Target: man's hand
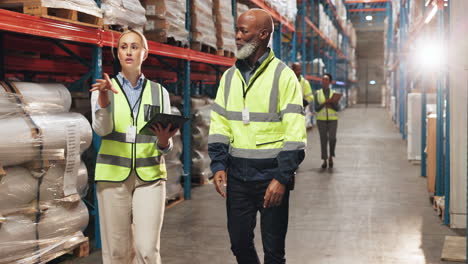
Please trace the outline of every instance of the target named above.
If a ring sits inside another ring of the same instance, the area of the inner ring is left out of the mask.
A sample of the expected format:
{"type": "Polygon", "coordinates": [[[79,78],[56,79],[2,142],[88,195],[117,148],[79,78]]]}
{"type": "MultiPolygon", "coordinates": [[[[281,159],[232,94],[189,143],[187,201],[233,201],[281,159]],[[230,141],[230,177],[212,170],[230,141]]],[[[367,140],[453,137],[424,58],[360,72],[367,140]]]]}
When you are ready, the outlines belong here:
{"type": "Polygon", "coordinates": [[[268,208],[280,205],[285,191],[286,186],[282,184],[274,178],[270,183],[267,189],[264,199],[264,208],[268,208]]]}
{"type": "Polygon", "coordinates": [[[217,191],[223,198],[226,198],[226,194],[223,190],[224,187],[227,186],[226,179],[226,172],[224,171],[219,171],[217,172],[216,172],[213,180],[217,191]]]}

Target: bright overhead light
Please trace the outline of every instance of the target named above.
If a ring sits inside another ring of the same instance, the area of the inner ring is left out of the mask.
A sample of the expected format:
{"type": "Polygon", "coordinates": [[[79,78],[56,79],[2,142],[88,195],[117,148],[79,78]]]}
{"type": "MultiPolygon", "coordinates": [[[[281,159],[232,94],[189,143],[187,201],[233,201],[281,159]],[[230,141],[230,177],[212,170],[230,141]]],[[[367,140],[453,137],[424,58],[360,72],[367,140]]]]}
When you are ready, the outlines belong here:
{"type": "Polygon", "coordinates": [[[366,16],[366,18],[367,21],[372,21],[373,19],[374,18],[370,15],[366,16]]]}
{"type": "Polygon", "coordinates": [[[376,84],[376,81],[375,80],[371,80],[369,83],[369,84],[374,85],[376,84]]]}
{"type": "Polygon", "coordinates": [[[414,53],[413,62],[417,66],[422,67],[426,69],[435,69],[439,66],[444,65],[445,61],[444,49],[440,42],[433,40],[428,39],[426,40],[420,40],[417,44],[417,46],[414,53]]]}

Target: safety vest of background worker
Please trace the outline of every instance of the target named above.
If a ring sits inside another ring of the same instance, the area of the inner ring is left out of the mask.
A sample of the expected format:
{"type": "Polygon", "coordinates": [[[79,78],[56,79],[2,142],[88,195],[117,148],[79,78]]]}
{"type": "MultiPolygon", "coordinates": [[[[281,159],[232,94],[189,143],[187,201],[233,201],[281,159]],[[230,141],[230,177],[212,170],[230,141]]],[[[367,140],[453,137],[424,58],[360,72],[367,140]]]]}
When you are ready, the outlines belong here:
{"type": "Polygon", "coordinates": [[[307,101],[310,104],[314,99],[314,98],[311,87],[308,81],[301,75],[300,78],[300,84],[302,88],[303,94],[303,99],[307,101]]]}
{"type": "MultiPolygon", "coordinates": [[[[338,116],[337,112],[333,109],[327,107],[323,107],[317,114],[317,120],[323,121],[338,120],[338,116]]],[[[323,89],[319,89],[316,94],[319,105],[324,104],[327,99],[324,94],[323,89]]],[[[330,88],[330,91],[329,98],[333,98],[332,97],[335,92],[334,90],[330,88]]]]}
{"type": "MultiPolygon", "coordinates": [[[[304,126],[304,119],[301,93],[302,91],[294,74],[285,64],[275,57],[274,52],[270,50],[269,55],[257,70],[247,85],[241,73],[235,66],[226,71],[221,80],[216,99],[212,109],[209,143],[221,143],[229,148],[230,162],[229,175],[246,180],[246,177],[265,173],[266,178],[273,176],[282,184],[288,184],[289,177],[294,174],[293,170],[288,177],[278,171],[277,156],[283,151],[301,150],[305,148],[306,138],[304,126]],[[233,164],[245,164],[242,166],[233,166],[233,164]],[[291,89],[296,83],[296,89],[291,89]]],[[[280,169],[287,171],[287,167],[280,169]]]]}
{"type": "Polygon", "coordinates": [[[96,181],[105,181],[120,182],[126,180],[134,168],[137,176],[144,181],[154,181],[160,179],[166,178],[166,168],[161,154],[155,146],[156,136],[143,135],[138,133],[146,123],[144,119],[145,113],[145,105],[159,106],[162,112],[163,106],[163,101],[162,88],[159,84],[146,80],[139,99],[137,99],[141,102],[135,120],[133,116],[133,111],[119,82],[113,77],[112,82],[114,87],[120,87],[121,92],[116,94],[109,92],[111,111],[114,123],[113,131],[108,135],[102,137],[101,147],[97,158],[96,171],[96,181]],[[135,140],[131,144],[126,135],[134,133],[135,140]],[[136,131],[126,131],[130,127],[136,127],[136,131]]]}

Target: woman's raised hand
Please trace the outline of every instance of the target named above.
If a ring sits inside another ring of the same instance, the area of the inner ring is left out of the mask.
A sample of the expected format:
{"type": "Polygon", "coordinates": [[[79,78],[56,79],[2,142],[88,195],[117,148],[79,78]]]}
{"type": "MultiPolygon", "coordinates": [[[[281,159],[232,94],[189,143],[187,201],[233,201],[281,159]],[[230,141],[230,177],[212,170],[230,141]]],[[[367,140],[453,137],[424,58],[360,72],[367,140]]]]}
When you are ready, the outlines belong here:
{"type": "Polygon", "coordinates": [[[102,92],[106,92],[109,90],[110,90],[117,95],[118,91],[113,85],[111,80],[110,79],[108,74],[106,73],[104,73],[104,79],[96,79],[96,83],[92,84],[92,88],[90,91],[92,92],[97,91],[102,92]]]}

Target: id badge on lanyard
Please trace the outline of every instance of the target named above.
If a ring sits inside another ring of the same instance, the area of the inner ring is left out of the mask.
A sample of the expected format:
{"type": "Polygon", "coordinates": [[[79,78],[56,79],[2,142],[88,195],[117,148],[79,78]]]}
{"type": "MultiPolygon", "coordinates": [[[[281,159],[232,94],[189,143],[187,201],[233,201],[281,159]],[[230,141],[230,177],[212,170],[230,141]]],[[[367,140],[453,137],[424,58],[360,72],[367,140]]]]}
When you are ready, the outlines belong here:
{"type": "Polygon", "coordinates": [[[126,137],[125,141],[128,143],[135,143],[136,139],[136,134],[137,130],[136,126],[132,125],[129,125],[127,128],[126,133],[126,137]]]}

